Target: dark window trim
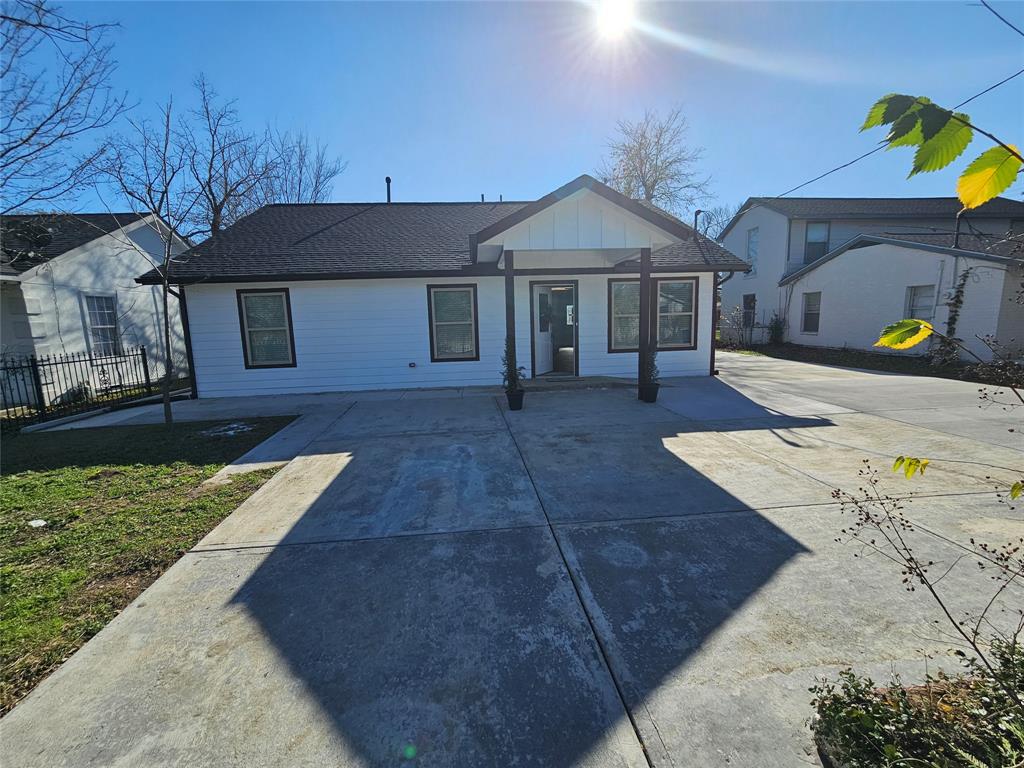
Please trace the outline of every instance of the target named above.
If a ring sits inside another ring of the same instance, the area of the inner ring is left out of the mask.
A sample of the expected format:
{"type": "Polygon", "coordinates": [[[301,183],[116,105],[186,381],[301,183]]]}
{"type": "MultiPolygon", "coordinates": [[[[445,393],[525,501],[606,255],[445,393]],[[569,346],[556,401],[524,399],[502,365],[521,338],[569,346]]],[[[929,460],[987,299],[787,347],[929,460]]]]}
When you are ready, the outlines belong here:
{"type": "MultiPolygon", "coordinates": [[[[660,290],[659,283],[664,282],[692,282],[694,286],[694,298],[692,333],[692,345],[681,345],[663,346],[657,343],[658,321],[660,314],[656,305],[652,310],[655,320],[652,330],[656,351],[689,351],[696,350],[699,346],[698,323],[699,299],[699,276],[690,276],[688,277],[652,277],[651,281],[655,300],[660,299],[660,290]]],[[[612,283],[640,282],[638,278],[613,278],[608,280],[607,327],[607,346],[609,354],[626,353],[639,353],[639,348],[612,348],[612,283]]]]}
{"type": "Polygon", "coordinates": [[[656,351],[689,351],[696,350],[699,344],[698,323],[699,301],[699,276],[671,278],[673,277],[652,278],[652,282],[655,286],[654,297],[660,303],[660,282],[692,282],[694,286],[693,293],[693,304],[691,338],[693,343],[686,345],[661,346],[658,342],[658,326],[660,322],[660,313],[658,305],[653,308],[653,314],[656,321],[652,330],[656,351]]]}
{"type": "Polygon", "coordinates": [[[539,281],[529,281],[530,327],[531,362],[531,378],[536,378],[535,343],[535,319],[534,286],[572,286],[574,293],[574,322],[573,327],[574,341],[574,376],[578,377],[580,368],[579,329],[579,310],[580,294],[578,280],[543,280],[539,281]]]}
{"type": "Polygon", "coordinates": [[[480,361],[479,328],[479,318],[476,283],[446,283],[444,284],[427,284],[428,333],[430,346],[431,363],[451,363],[480,361]],[[436,351],[434,329],[432,293],[433,289],[471,289],[473,310],[474,353],[472,357],[453,357],[437,358],[436,351]]]}
{"type": "Polygon", "coordinates": [[[613,284],[620,283],[640,283],[639,278],[609,278],[607,282],[607,350],[609,354],[630,353],[639,353],[638,347],[630,348],[613,348],[613,315],[612,311],[613,303],[613,284]]]}
{"type": "Polygon", "coordinates": [[[297,368],[297,359],[290,302],[290,293],[288,287],[279,287],[277,288],[245,289],[236,289],[236,299],[238,307],[240,332],[242,341],[243,355],[243,360],[246,369],[297,368]],[[283,293],[285,301],[285,306],[291,357],[291,363],[251,364],[244,314],[243,297],[248,294],[260,294],[262,293],[283,293]]]}

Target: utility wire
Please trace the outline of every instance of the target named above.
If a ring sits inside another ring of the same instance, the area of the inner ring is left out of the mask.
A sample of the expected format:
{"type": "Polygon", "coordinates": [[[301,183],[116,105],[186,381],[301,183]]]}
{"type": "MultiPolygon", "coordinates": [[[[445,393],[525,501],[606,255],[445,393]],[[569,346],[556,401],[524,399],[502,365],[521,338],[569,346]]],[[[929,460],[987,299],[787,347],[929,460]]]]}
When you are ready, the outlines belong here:
{"type": "Polygon", "coordinates": [[[981,4],[1001,21],[1022,36],[1024,36],[1024,32],[1000,14],[985,0],[980,0],[981,4]]]}
{"type": "MultiPolygon", "coordinates": [[[[764,206],[767,202],[783,198],[826,177],[851,166],[860,161],[885,149],[888,145],[883,144],[851,160],[833,168],[780,194],[766,198],[762,198],[762,202],[757,203],[742,210],[743,213],[764,206]]],[[[1024,74],[1024,69],[1021,69],[1000,81],[975,94],[956,105],[953,109],[958,109],[978,98],[1024,74]]]]}

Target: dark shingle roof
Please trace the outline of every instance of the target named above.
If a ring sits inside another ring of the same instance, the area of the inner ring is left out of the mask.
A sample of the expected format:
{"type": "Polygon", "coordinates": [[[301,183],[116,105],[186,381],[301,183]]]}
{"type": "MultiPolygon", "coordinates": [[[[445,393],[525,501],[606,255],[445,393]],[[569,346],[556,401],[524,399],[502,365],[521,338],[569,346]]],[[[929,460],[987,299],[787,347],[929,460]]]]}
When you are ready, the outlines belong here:
{"type": "Polygon", "coordinates": [[[961,235],[954,249],[953,236],[948,234],[887,234],[860,234],[811,263],[783,277],[779,285],[787,285],[824,264],[849,252],[856,254],[857,249],[878,245],[890,245],[913,248],[923,251],[989,261],[1005,265],[1024,265],[1024,235],[997,236],[993,235],[961,235]]]}
{"type": "MultiPolygon", "coordinates": [[[[265,206],[177,258],[171,265],[171,279],[175,283],[253,281],[264,279],[326,279],[342,277],[396,276],[450,272],[454,274],[490,274],[496,272],[495,265],[473,264],[470,236],[498,223],[530,204],[525,202],[462,203],[338,203],[265,206]]],[[[747,265],[717,244],[704,238],[699,246],[692,240],[662,249],[652,256],[653,266],[742,269],[747,265]]],[[[140,277],[141,282],[157,282],[156,271],[140,277]]]]}
{"type": "MultiPolygon", "coordinates": [[[[955,241],[958,250],[1024,260],[1024,235],[1020,234],[1008,235],[962,234],[955,241]]],[[[954,234],[899,233],[884,233],[884,237],[890,240],[897,240],[946,248],[954,248],[954,234]]]]}
{"type": "Polygon", "coordinates": [[[121,213],[43,214],[26,214],[4,215],[0,221],[0,247],[5,273],[19,274],[30,268],[54,258],[102,236],[139,220],[143,215],[132,212],[121,213]]]}
{"type": "MultiPolygon", "coordinates": [[[[757,204],[766,206],[794,218],[827,218],[836,219],[869,217],[888,218],[955,218],[963,206],[956,197],[911,198],[759,198],[755,197],[749,199],[744,208],[757,204]]],[[[972,217],[994,217],[998,218],[1024,216],[1024,202],[999,197],[967,213],[972,217]]]]}
{"type": "MultiPolygon", "coordinates": [[[[833,197],[828,198],[752,197],[746,200],[737,213],[719,235],[719,240],[729,232],[747,210],[757,207],[765,207],[778,212],[790,218],[834,220],[866,218],[881,219],[948,218],[952,222],[963,207],[956,197],[906,198],[855,198],[833,197]]],[[[1003,197],[998,197],[967,213],[967,218],[1024,218],[1024,202],[1003,197]]]]}

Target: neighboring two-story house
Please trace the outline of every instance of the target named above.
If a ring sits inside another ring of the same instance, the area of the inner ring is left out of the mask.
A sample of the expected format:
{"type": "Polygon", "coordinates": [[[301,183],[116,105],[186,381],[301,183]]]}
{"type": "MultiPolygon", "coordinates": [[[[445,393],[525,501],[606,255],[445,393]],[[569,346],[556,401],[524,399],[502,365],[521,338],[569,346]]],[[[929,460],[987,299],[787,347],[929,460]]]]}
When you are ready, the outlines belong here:
{"type": "Polygon", "coordinates": [[[952,198],[749,198],[719,237],[725,247],[751,264],[751,269],[722,283],[723,332],[757,343],[767,341],[773,316],[782,320],[784,341],[814,346],[870,348],[884,325],[912,314],[944,328],[950,299],[959,278],[969,269],[956,335],[985,358],[991,353],[977,336],[993,336],[1019,345],[1024,339],[1024,306],[1015,301],[1024,262],[1024,203],[1001,197],[957,218],[961,204],[952,198]]]}

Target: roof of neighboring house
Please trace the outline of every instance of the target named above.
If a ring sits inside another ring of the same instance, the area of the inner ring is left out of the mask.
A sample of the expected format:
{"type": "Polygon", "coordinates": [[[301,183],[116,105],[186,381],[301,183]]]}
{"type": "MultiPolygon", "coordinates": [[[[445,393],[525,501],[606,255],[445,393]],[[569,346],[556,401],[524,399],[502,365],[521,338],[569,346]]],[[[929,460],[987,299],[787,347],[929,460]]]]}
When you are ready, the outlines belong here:
{"type": "Polygon", "coordinates": [[[61,214],[49,213],[4,215],[0,221],[0,262],[6,274],[19,274],[31,268],[77,248],[97,238],[143,219],[145,215],[132,212],[115,213],[91,213],[61,214]]]}
{"type": "Polygon", "coordinates": [[[811,263],[784,277],[780,282],[780,286],[791,283],[825,263],[851,250],[878,245],[891,245],[940,254],[959,256],[1002,264],[1024,265],[1024,234],[1005,237],[980,235],[960,235],[957,248],[952,246],[953,236],[948,234],[870,234],[860,234],[811,263]]]}
{"type": "MultiPolygon", "coordinates": [[[[276,204],[265,206],[173,260],[170,275],[173,283],[260,281],[451,275],[502,275],[494,263],[475,263],[474,248],[478,236],[498,232],[517,223],[524,208],[535,212],[543,201],[550,205],[550,195],[537,202],[276,204]]],[[[714,242],[702,237],[699,243],[690,239],[652,254],[652,267],[704,270],[740,270],[749,266],[714,242]]],[[[552,194],[565,194],[571,185],[601,184],[588,177],[581,177],[552,194]]],[[[678,220],[660,211],[668,231],[678,228],[678,220]]],[[[159,282],[159,273],[154,270],[139,278],[142,283],[159,282]]],[[[655,216],[648,208],[630,200],[644,211],[645,218],[655,216]]]]}
{"type": "MultiPolygon", "coordinates": [[[[755,207],[766,207],[790,218],[831,220],[838,219],[879,218],[948,218],[952,221],[964,207],[957,197],[903,198],[857,198],[837,197],[831,198],[749,197],[718,238],[725,235],[745,212],[755,207]]],[[[965,215],[972,218],[1024,218],[1024,202],[1003,197],[998,197],[981,206],[971,210],[965,215]]]]}

